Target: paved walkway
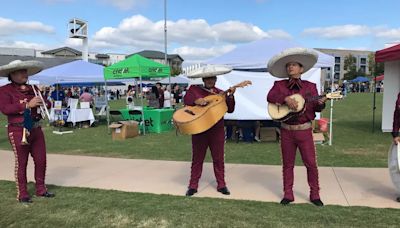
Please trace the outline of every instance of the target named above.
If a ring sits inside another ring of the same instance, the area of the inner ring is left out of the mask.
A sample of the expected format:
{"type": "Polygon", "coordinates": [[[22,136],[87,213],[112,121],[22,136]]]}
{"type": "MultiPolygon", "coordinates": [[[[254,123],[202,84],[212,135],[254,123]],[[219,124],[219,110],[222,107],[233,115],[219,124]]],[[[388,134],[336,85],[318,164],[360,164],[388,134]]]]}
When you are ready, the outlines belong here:
{"type": "MultiPolygon", "coordinates": [[[[190,162],[184,162],[109,158],[48,154],[47,183],[62,186],[86,187],[102,189],[110,189],[131,192],[142,192],[158,194],[184,195],[186,190],[190,171],[190,162]]],[[[363,206],[381,208],[400,208],[400,204],[395,201],[397,195],[386,168],[358,168],[320,167],[321,198],[326,205],[363,206]]],[[[231,196],[225,196],[217,192],[215,180],[211,163],[205,163],[203,173],[199,186],[199,193],[194,197],[208,197],[253,200],[271,202],[279,202],[282,196],[281,166],[261,165],[226,164],[226,181],[231,192],[231,196]]],[[[302,167],[295,167],[295,193],[296,203],[308,202],[308,186],[306,180],[306,169],[302,167]]],[[[13,152],[0,150],[0,179],[14,181],[14,157],[13,152]]],[[[33,182],[33,161],[29,160],[28,179],[33,182]]]]}

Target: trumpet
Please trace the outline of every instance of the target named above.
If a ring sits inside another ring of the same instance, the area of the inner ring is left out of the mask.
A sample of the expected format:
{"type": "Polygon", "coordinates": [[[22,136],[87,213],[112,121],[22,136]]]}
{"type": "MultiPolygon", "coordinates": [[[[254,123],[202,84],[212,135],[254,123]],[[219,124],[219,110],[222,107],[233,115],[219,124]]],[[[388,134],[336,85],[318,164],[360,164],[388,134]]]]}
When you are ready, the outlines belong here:
{"type": "Polygon", "coordinates": [[[21,141],[21,145],[29,145],[29,143],[27,139],[28,134],[29,134],[27,129],[24,127],[23,130],[22,140],[21,141]]]}
{"type": "Polygon", "coordinates": [[[40,98],[42,102],[42,105],[39,106],[40,109],[40,113],[43,119],[46,119],[46,117],[49,121],[50,119],[50,115],[46,105],[46,102],[45,102],[41,93],[41,91],[38,91],[38,90],[34,88],[36,87],[33,85],[31,85],[33,89],[35,96],[40,98]]]}

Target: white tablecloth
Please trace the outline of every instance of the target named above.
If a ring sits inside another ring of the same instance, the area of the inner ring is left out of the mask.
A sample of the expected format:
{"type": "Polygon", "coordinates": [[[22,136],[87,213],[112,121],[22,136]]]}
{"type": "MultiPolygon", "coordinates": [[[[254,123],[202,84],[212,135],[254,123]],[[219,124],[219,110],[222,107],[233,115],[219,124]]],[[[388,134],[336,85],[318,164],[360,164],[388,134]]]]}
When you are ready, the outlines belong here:
{"type": "Polygon", "coordinates": [[[69,114],[68,117],[67,122],[72,122],[75,127],[76,122],[89,121],[90,121],[90,126],[94,121],[95,120],[92,109],[88,108],[89,109],[71,109],[69,114]]]}

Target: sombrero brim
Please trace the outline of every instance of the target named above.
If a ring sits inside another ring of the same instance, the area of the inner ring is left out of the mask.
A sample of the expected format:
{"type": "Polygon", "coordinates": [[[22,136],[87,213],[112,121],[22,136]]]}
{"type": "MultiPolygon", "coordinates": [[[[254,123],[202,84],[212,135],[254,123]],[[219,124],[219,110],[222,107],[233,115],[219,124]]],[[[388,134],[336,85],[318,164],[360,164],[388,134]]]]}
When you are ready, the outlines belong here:
{"type": "Polygon", "coordinates": [[[318,53],[312,50],[304,48],[290,48],[280,53],[275,56],[268,62],[267,69],[270,74],[276,77],[281,78],[285,78],[289,77],[289,76],[286,70],[286,65],[291,62],[295,62],[300,63],[303,67],[304,73],[311,69],[316,63],[318,59],[318,53]]]}
{"type": "Polygon", "coordinates": [[[232,68],[227,66],[219,65],[208,65],[194,70],[188,73],[187,77],[190,78],[203,78],[212,77],[220,75],[226,74],[232,71],[232,68]]]}
{"type": "Polygon", "coordinates": [[[8,77],[8,75],[12,72],[23,69],[26,69],[27,71],[28,76],[34,75],[35,74],[41,71],[44,67],[43,63],[42,63],[38,61],[30,60],[32,61],[23,61],[15,63],[11,63],[6,65],[0,66],[0,77],[8,77]]]}

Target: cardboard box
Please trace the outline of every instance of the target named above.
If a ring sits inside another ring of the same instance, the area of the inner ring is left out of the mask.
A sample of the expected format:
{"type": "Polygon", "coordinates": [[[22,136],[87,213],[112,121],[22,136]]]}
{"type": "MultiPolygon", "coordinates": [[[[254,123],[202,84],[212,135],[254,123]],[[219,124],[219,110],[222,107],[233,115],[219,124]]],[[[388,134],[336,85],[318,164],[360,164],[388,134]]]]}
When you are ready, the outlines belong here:
{"type": "Polygon", "coordinates": [[[138,134],[139,136],[138,122],[136,121],[119,121],[118,123],[114,123],[108,126],[112,129],[112,139],[115,140],[124,140],[128,138],[132,138],[137,136],[138,134]]]}
{"type": "Polygon", "coordinates": [[[270,142],[274,142],[278,140],[277,135],[276,128],[274,127],[264,127],[260,128],[260,139],[261,141],[270,142]]]}
{"type": "Polygon", "coordinates": [[[324,133],[313,133],[313,140],[315,144],[322,144],[324,142],[325,138],[323,134],[324,133]]]}

